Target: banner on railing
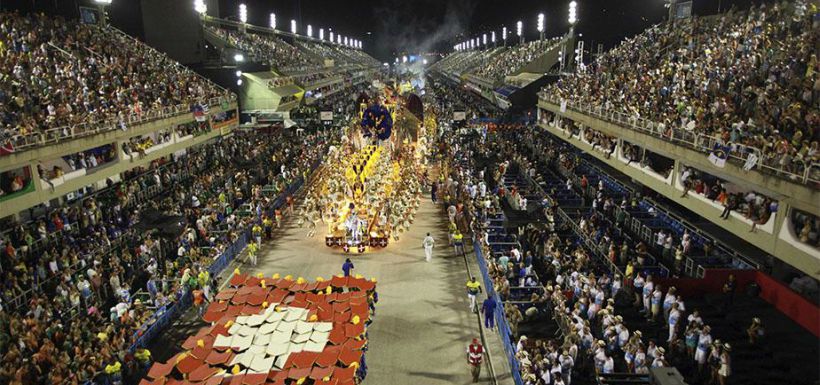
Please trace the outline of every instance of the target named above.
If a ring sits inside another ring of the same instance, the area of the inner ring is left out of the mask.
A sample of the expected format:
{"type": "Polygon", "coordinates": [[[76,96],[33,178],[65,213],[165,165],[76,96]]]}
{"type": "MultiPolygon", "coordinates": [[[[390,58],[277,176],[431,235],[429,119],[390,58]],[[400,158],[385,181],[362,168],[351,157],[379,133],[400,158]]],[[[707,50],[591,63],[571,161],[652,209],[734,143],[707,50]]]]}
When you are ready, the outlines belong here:
{"type": "Polygon", "coordinates": [[[717,167],[721,168],[725,167],[726,161],[728,157],[729,152],[731,151],[731,147],[720,143],[716,143],[713,148],[708,157],[708,159],[711,163],[717,167]]]}
{"type": "Polygon", "coordinates": [[[754,152],[750,152],[747,157],[743,167],[744,171],[749,171],[753,169],[757,164],[759,157],[754,152]]]}

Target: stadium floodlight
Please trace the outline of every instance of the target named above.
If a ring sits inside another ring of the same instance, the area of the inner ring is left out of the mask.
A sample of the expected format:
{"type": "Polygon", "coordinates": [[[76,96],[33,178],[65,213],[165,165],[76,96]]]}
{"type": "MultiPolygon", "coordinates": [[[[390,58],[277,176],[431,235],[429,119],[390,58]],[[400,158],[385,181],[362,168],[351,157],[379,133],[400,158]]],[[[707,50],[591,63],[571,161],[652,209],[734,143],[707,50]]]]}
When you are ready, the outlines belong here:
{"type": "Polygon", "coordinates": [[[491,41],[494,45],[496,42],[496,35],[495,31],[492,31],[491,34],[491,41]]]}
{"type": "Polygon", "coordinates": [[[244,55],[240,53],[238,53],[234,55],[234,61],[238,63],[239,62],[243,62],[244,60],[244,55]]]}
{"type": "Polygon", "coordinates": [[[504,44],[505,45],[506,45],[507,35],[507,27],[503,27],[502,30],[502,37],[504,44]]]}
{"type": "Polygon", "coordinates": [[[195,0],[194,3],[194,8],[196,12],[202,15],[206,14],[207,12],[207,6],[204,1],[205,0],[195,0]]]}
{"type": "Polygon", "coordinates": [[[544,32],[544,27],[545,17],[544,13],[540,13],[538,14],[537,23],[537,30],[542,36],[544,32]]]}
{"type": "Polygon", "coordinates": [[[246,4],[242,3],[240,4],[239,5],[239,20],[243,23],[247,23],[247,18],[248,16],[246,4]]]}
{"type": "Polygon", "coordinates": [[[270,13],[269,24],[270,28],[275,30],[277,25],[277,22],[275,13],[270,13]]]}
{"type": "Polygon", "coordinates": [[[311,25],[307,25],[306,32],[308,37],[312,37],[312,27],[311,25]]]}
{"type": "Polygon", "coordinates": [[[523,29],[523,25],[522,21],[518,21],[516,24],[516,26],[517,36],[521,37],[522,35],[523,29]]]}
{"type": "Polygon", "coordinates": [[[334,31],[333,33],[330,29],[329,32],[329,40],[332,44],[334,41],[334,31]]]}
{"type": "Polygon", "coordinates": [[[344,37],[343,42],[344,40],[344,45],[347,46],[349,46],[348,37],[344,37]]]}
{"type": "Polygon", "coordinates": [[[297,24],[295,19],[291,19],[291,33],[293,34],[297,34],[297,24]]]}
{"type": "Polygon", "coordinates": [[[337,44],[342,45],[342,41],[343,37],[342,35],[337,35],[337,44]]]}
{"type": "Polygon", "coordinates": [[[319,30],[319,40],[324,40],[324,30],[325,29],[321,28],[319,30]]]}
{"type": "Polygon", "coordinates": [[[484,33],[482,38],[484,47],[486,48],[487,44],[487,35],[488,34],[484,33]]]}
{"type": "Polygon", "coordinates": [[[574,26],[577,22],[577,2],[573,0],[569,4],[569,13],[568,22],[572,25],[574,26]]]}

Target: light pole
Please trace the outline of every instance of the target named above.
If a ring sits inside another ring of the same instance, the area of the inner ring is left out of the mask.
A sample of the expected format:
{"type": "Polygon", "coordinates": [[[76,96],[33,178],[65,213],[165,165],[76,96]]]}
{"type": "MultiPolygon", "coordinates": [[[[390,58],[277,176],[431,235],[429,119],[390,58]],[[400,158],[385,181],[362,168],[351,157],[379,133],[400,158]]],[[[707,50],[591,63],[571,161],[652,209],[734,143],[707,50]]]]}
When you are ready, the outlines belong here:
{"type": "Polygon", "coordinates": [[[522,21],[518,21],[516,24],[517,34],[518,35],[520,44],[523,44],[524,42],[523,31],[523,23],[522,21]]]}
{"type": "Polygon", "coordinates": [[[572,44],[574,41],[574,28],[578,21],[577,14],[577,1],[573,0],[569,3],[568,14],[568,20],[570,27],[567,37],[563,40],[560,67],[560,71],[563,71],[565,67],[571,65],[574,58],[573,52],[570,52],[567,44],[572,44]]]}
{"type": "Polygon", "coordinates": [[[105,26],[107,25],[107,15],[105,9],[106,6],[111,4],[113,0],[95,0],[96,4],[98,5],[99,13],[99,21],[100,25],[104,27],[105,26]]]}
{"type": "Polygon", "coordinates": [[[542,40],[544,39],[544,25],[545,17],[544,13],[540,13],[538,14],[537,23],[537,29],[539,33],[539,39],[542,40]]]}
{"type": "Polygon", "coordinates": [[[239,19],[241,23],[240,28],[240,29],[243,34],[246,30],[246,26],[248,18],[248,14],[246,5],[244,3],[240,3],[238,8],[239,14],[239,19]]]}
{"type": "Polygon", "coordinates": [[[204,16],[207,12],[207,6],[204,1],[205,0],[195,0],[194,5],[195,11],[200,14],[204,16]]]}

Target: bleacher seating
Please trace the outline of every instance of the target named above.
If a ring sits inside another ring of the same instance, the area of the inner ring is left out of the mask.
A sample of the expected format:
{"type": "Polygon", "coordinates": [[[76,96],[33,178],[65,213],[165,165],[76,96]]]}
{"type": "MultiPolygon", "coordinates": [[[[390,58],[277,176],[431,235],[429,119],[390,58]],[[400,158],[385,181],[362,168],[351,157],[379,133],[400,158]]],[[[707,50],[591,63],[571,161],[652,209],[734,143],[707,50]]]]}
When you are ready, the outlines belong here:
{"type": "Polygon", "coordinates": [[[230,96],[228,92],[170,59],[166,56],[111,27],[101,27],[41,14],[23,14],[0,11],[0,46],[4,52],[0,57],[0,128],[0,155],[59,140],[97,132],[102,129],[114,130],[129,126],[143,120],[169,116],[175,113],[187,113],[191,104],[209,103],[213,98],[230,96]]]}
{"type": "Polygon", "coordinates": [[[696,135],[703,135],[716,141],[734,143],[733,155],[744,158],[748,155],[747,146],[759,155],[761,163],[776,170],[776,174],[796,181],[809,179],[820,180],[819,156],[810,127],[817,126],[820,116],[816,92],[811,92],[817,76],[813,57],[817,40],[814,28],[816,9],[804,0],[786,3],[762,3],[751,8],[708,17],[696,17],[673,26],[667,23],[652,27],[599,57],[583,70],[569,75],[544,89],[544,96],[552,100],[566,100],[570,106],[600,109],[606,113],[618,113],[660,136],[693,142],[696,135]]]}

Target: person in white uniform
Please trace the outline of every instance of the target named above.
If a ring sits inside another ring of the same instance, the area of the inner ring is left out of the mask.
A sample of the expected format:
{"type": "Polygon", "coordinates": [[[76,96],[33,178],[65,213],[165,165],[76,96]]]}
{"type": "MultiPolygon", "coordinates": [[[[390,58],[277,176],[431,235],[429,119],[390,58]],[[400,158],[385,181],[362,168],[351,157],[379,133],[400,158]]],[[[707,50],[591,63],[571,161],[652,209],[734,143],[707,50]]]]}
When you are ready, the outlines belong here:
{"type": "Polygon", "coordinates": [[[680,319],[680,312],[678,309],[679,306],[677,302],[673,303],[670,311],[669,311],[667,319],[669,330],[668,342],[672,342],[676,338],[678,322],[680,319]]]}
{"type": "Polygon", "coordinates": [[[427,234],[423,241],[423,246],[425,253],[425,257],[427,262],[431,262],[432,258],[432,253],[435,242],[435,241],[432,236],[428,232],[427,234]]]}
{"type": "Polygon", "coordinates": [[[699,373],[702,373],[704,365],[706,361],[708,354],[709,349],[712,343],[712,338],[710,334],[711,329],[707,324],[703,329],[698,340],[698,342],[695,354],[695,359],[698,364],[699,373]]]}
{"type": "Polygon", "coordinates": [[[718,373],[719,377],[718,377],[720,385],[727,385],[728,377],[732,374],[731,365],[731,358],[730,356],[731,348],[730,344],[727,343],[723,345],[723,351],[720,356],[720,367],[718,373]]]}

